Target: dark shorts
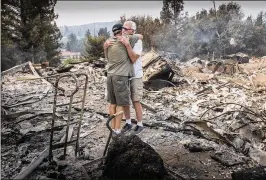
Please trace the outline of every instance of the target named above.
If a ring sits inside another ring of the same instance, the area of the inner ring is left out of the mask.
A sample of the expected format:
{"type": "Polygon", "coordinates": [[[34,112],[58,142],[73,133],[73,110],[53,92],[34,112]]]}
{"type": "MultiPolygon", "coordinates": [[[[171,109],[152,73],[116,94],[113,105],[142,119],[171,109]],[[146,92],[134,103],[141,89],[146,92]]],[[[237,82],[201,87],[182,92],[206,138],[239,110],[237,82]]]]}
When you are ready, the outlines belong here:
{"type": "Polygon", "coordinates": [[[117,104],[115,105],[123,106],[130,105],[130,93],[129,82],[129,78],[126,76],[118,76],[112,75],[114,76],[107,76],[107,101],[111,104],[117,104]]]}

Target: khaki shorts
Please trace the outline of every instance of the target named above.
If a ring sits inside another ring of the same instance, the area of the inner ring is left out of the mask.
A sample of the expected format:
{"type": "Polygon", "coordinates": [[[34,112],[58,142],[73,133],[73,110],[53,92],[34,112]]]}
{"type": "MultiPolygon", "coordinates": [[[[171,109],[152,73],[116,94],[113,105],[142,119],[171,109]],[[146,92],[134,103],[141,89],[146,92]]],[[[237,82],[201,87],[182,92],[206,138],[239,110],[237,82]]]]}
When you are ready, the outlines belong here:
{"type": "Polygon", "coordinates": [[[130,95],[129,82],[129,78],[125,76],[118,76],[114,75],[112,76],[108,76],[107,79],[107,101],[111,104],[115,104],[121,106],[131,105],[130,104],[130,95]]]}
{"type": "Polygon", "coordinates": [[[133,78],[130,82],[131,97],[132,101],[132,102],[141,101],[143,96],[143,82],[142,78],[133,78]]]}

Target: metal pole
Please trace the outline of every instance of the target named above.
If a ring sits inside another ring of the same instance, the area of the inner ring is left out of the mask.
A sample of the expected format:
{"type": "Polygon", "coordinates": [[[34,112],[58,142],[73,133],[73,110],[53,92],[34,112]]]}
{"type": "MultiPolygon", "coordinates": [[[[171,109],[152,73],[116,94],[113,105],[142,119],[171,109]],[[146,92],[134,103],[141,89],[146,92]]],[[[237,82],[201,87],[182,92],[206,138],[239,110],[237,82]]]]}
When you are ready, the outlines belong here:
{"type": "Polygon", "coordinates": [[[84,91],[83,95],[82,104],[81,110],[79,123],[78,128],[76,143],[75,156],[77,156],[77,152],[79,152],[79,144],[80,130],[83,117],[84,111],[85,100],[87,91],[88,77],[88,75],[86,74],[80,74],[85,76],[85,84],[84,91]]]}
{"type": "Polygon", "coordinates": [[[52,121],[51,130],[50,139],[49,154],[49,158],[48,158],[51,163],[53,157],[52,156],[52,148],[53,140],[53,136],[54,128],[53,130],[54,124],[54,122],[56,117],[55,112],[56,114],[56,106],[57,100],[58,84],[58,80],[56,77],[55,90],[54,96],[53,111],[52,121]]]}

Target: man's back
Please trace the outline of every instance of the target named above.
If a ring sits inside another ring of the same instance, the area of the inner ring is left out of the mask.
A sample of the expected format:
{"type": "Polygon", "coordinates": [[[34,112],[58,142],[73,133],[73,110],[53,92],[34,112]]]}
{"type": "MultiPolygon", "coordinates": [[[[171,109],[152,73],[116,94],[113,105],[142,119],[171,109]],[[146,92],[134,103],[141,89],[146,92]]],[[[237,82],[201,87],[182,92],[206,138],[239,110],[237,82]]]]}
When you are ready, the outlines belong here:
{"type": "MultiPolygon", "coordinates": [[[[117,37],[113,37],[109,39],[115,42],[113,46],[108,47],[107,55],[108,57],[108,65],[107,69],[108,75],[112,75],[127,76],[131,77],[135,75],[134,74],[133,64],[130,59],[128,55],[126,47],[120,42],[119,41],[117,37]]],[[[132,47],[134,46],[138,39],[138,36],[129,36],[129,41],[132,47]]]]}

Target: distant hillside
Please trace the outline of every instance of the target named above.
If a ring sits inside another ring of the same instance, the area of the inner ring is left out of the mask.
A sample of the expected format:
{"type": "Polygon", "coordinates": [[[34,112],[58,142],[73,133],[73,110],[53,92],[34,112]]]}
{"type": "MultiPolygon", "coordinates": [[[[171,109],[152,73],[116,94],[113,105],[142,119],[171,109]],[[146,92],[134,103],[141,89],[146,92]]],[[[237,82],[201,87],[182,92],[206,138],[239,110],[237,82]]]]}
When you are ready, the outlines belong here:
{"type": "Polygon", "coordinates": [[[89,29],[91,33],[91,35],[94,35],[94,31],[96,35],[97,35],[100,28],[108,27],[107,28],[109,32],[110,30],[110,34],[111,34],[111,30],[113,25],[118,22],[115,21],[113,22],[98,22],[87,24],[82,25],[68,26],[59,26],[59,28],[61,32],[63,37],[67,37],[69,34],[74,33],[78,38],[79,39],[83,38],[87,30],[89,29]]]}

